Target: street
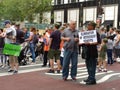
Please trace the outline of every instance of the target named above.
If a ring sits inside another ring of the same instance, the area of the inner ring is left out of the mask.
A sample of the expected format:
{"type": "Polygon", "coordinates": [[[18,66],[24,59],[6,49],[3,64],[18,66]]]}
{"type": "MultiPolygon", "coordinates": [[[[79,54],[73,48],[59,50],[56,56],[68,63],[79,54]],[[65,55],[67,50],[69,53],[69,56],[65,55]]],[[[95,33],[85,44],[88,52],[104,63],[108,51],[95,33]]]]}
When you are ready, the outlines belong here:
{"type": "Polygon", "coordinates": [[[118,63],[117,62],[112,65],[107,66],[108,70],[107,72],[97,72],[96,70],[96,74],[97,84],[95,85],[85,85],[82,80],[86,79],[87,77],[87,71],[84,62],[84,60],[79,60],[78,67],[77,81],[72,81],[70,77],[68,77],[68,81],[63,81],[62,78],[62,73],[58,74],[55,72],[54,74],[48,73],[46,73],[49,68],[50,67],[41,67],[42,63],[33,65],[20,66],[19,73],[14,75],[12,73],[8,73],[7,70],[1,70],[0,73],[0,86],[1,90],[59,90],[63,89],[68,90],[79,90],[77,89],[86,90],[119,90],[120,86],[119,87],[120,79],[120,72],[119,68],[120,64],[118,63]]]}

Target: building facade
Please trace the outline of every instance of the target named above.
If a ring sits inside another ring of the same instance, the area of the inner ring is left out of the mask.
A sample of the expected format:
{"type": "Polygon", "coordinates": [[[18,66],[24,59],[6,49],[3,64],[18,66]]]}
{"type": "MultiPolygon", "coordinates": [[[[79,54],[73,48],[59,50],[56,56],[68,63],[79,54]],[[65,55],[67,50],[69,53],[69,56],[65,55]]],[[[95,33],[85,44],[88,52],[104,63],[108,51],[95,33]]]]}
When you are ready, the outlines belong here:
{"type": "Polygon", "coordinates": [[[52,1],[53,9],[50,13],[52,14],[48,14],[52,16],[46,16],[49,17],[54,17],[51,19],[51,23],[59,22],[63,23],[67,23],[71,20],[73,20],[77,22],[77,27],[80,28],[78,27],[83,27],[85,25],[90,21],[94,21],[99,25],[97,26],[101,25],[120,28],[120,0],[54,0],[52,1]]]}

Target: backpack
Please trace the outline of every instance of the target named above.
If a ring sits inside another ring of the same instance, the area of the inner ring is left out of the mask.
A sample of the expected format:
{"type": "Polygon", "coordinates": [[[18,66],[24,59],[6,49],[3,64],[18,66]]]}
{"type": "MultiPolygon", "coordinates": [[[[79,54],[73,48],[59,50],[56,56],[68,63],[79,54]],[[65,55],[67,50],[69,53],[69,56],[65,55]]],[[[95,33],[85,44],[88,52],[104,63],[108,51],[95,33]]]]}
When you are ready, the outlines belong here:
{"type": "Polygon", "coordinates": [[[38,35],[35,34],[33,37],[33,42],[34,44],[38,43],[38,35]]]}

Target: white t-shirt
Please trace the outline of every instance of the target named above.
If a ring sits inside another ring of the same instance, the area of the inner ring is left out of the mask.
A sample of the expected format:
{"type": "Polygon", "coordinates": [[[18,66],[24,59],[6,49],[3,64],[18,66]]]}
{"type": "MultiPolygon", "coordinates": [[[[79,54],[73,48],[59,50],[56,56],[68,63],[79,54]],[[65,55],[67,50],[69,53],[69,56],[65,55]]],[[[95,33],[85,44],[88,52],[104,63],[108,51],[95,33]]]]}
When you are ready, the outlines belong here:
{"type": "MultiPolygon", "coordinates": [[[[30,37],[32,37],[33,38],[34,34],[33,32],[30,32],[30,37]]],[[[33,43],[33,39],[30,41],[30,43],[33,43]]]]}
{"type": "Polygon", "coordinates": [[[12,43],[12,38],[8,38],[8,36],[12,35],[10,36],[15,37],[16,37],[16,32],[15,28],[11,27],[10,28],[6,28],[6,32],[5,43],[12,43]],[[11,33],[11,34],[10,35],[10,33],[11,33]]]}

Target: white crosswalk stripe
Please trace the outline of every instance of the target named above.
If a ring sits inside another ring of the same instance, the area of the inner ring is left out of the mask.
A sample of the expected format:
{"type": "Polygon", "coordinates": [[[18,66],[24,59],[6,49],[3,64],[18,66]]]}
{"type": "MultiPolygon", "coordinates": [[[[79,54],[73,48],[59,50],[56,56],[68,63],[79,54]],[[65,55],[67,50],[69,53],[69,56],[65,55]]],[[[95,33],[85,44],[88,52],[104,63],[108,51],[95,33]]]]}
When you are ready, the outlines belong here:
{"type": "MultiPolygon", "coordinates": [[[[97,83],[100,83],[105,82],[112,78],[113,77],[120,77],[120,73],[113,71],[110,70],[106,72],[96,72],[97,83]]],[[[36,64],[32,65],[20,66],[19,73],[17,74],[32,72],[46,70],[50,69],[48,68],[50,67],[46,67],[42,68],[41,65],[43,64],[36,64]]],[[[78,70],[77,77],[76,78],[79,83],[84,84],[84,82],[82,80],[87,78],[88,76],[87,70],[85,66],[83,65],[86,63],[79,63],[78,66],[77,72],[78,70]]],[[[56,73],[58,72],[52,73],[45,73],[46,75],[51,76],[57,77],[60,78],[62,77],[62,70],[60,74],[56,73]]],[[[0,73],[0,76],[4,76],[13,75],[12,73],[8,73],[6,70],[6,72],[0,73]]],[[[71,79],[70,75],[68,78],[69,79],[71,79]]],[[[56,68],[56,65],[55,66],[56,68]]]]}
{"type": "MultiPolygon", "coordinates": [[[[48,70],[50,68],[48,67],[42,67],[41,68],[42,64],[35,64],[31,65],[21,66],[20,65],[19,72],[18,74],[32,72],[44,70],[48,70]]],[[[8,73],[7,71],[0,73],[0,76],[4,76],[13,75],[12,73],[8,73]]],[[[86,63],[78,63],[78,65],[84,65],[86,63]]],[[[56,68],[56,64],[55,62],[55,66],[56,68]]]]}
{"type": "MultiPolygon", "coordinates": [[[[108,70],[110,71],[104,72],[97,72],[96,70],[96,75],[97,81],[95,82],[100,83],[102,83],[109,80],[110,79],[112,79],[110,78],[115,76],[118,77],[120,76],[120,73],[118,73],[114,71],[108,70]]],[[[88,75],[86,67],[78,67],[77,71],[78,71],[76,79],[78,79],[76,80],[80,82],[78,83],[84,84],[86,83],[82,81],[88,77],[88,75]]],[[[62,77],[62,73],[58,74],[57,72],[53,73],[45,73],[46,75],[57,76],[62,77]]],[[[69,74],[68,80],[72,78],[70,76],[69,74]]],[[[69,71],[69,73],[70,73],[70,72],[69,71]]]]}

